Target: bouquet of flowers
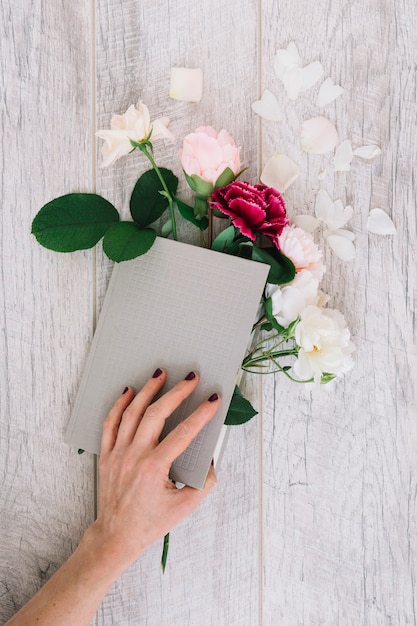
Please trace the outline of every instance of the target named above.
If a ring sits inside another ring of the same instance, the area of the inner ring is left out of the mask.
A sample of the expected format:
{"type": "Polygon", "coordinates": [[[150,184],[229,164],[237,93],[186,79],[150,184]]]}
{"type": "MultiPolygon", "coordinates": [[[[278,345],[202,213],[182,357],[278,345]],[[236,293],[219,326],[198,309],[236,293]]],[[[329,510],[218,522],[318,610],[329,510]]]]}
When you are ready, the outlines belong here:
{"type": "MultiPolygon", "coordinates": [[[[157,224],[161,224],[160,235],[177,239],[177,218],[185,219],[199,229],[201,242],[216,251],[268,264],[270,269],[253,331],[253,342],[242,363],[242,370],[260,374],[280,372],[296,383],[326,383],[348,371],[353,365],[351,354],[354,349],[343,315],[339,311],[326,307],[329,299],[318,287],[325,271],[321,251],[314,242],[312,235],[289,221],[283,196],[276,188],[263,184],[237,180],[243,172],[240,160],[240,149],[226,130],[217,131],[208,126],[199,128],[185,137],[179,156],[186,180],[194,195],[193,207],[177,197],[178,178],[172,171],[158,166],[154,157],[153,142],[161,138],[174,139],[168,128],[168,118],[162,118],[151,122],[148,109],[141,101],[138,106],[131,105],[124,115],[113,115],[110,130],[101,130],[96,134],[105,142],[102,149],[103,167],[107,167],[123,156],[139,149],[153,167],[140,176],[133,189],[130,200],[131,221],[121,221],[119,213],[110,202],[96,194],[75,193],[56,198],[44,206],[33,220],[32,231],[39,243],[52,250],[67,252],[93,247],[102,237],[104,253],[114,262],[123,262],[144,254],[151,248],[157,235],[157,224]],[[214,239],[213,230],[220,231],[214,239]],[[161,219],[167,211],[167,219],[161,219]]],[[[226,419],[226,425],[242,424],[258,413],[236,386],[226,419]]],[[[163,544],[162,567],[164,571],[167,558],[169,539],[167,534],[163,544]]]]}
{"type": "MultiPolygon", "coordinates": [[[[131,105],[124,115],[113,115],[110,130],[101,130],[96,134],[105,142],[102,149],[103,168],[135,150],[140,150],[153,166],[136,181],[130,200],[131,221],[121,221],[116,207],[97,194],[73,193],[53,200],[44,206],[33,220],[32,232],[42,245],[53,250],[67,252],[92,247],[103,237],[103,250],[115,263],[129,260],[148,252],[157,236],[156,224],[167,210],[169,215],[160,228],[160,235],[177,239],[177,218],[187,220],[201,231],[201,241],[214,250],[268,264],[270,269],[254,331],[261,331],[242,364],[242,370],[258,373],[282,373],[296,383],[326,383],[348,371],[354,365],[351,356],[354,349],[343,315],[338,311],[326,306],[329,299],[318,287],[325,271],[321,251],[315,243],[311,234],[290,222],[283,197],[277,189],[261,184],[237,180],[242,173],[240,150],[226,130],[216,131],[211,127],[201,127],[185,137],[179,156],[187,182],[194,194],[194,205],[190,206],[176,196],[178,179],[172,171],[158,166],[154,158],[153,142],[161,138],[174,139],[168,128],[169,119],[163,118],[151,122],[148,108],[141,101],[138,106],[131,105]],[[212,241],[213,225],[215,221],[228,223],[212,241]],[[208,241],[204,239],[204,231],[208,231],[208,241]]],[[[226,423],[232,424],[245,422],[256,413],[237,390],[226,423]]]]}

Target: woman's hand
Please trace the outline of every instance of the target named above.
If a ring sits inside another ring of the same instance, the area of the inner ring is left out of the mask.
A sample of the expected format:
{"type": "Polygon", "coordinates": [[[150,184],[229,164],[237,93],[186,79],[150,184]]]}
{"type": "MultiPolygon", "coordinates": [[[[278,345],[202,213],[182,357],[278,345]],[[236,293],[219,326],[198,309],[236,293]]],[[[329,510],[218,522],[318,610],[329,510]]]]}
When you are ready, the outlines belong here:
{"type": "Polygon", "coordinates": [[[178,490],[168,477],[172,462],[184,451],[198,433],[214,415],[221,401],[215,393],[179,425],[159,444],[159,438],[166,419],[197,386],[198,376],[192,373],[156,401],[151,402],[166,380],[166,373],[158,369],[136,397],[132,389],[127,388],[114,405],[104,423],[100,459],[99,513],[96,522],[86,531],[78,548],[43,587],[6,625],[23,626],[36,623],[40,626],[88,626],[101,601],[118,576],[135,560],[148,545],[162,537],[174,526],[194,510],[217,482],[211,466],[203,491],[187,487],[178,490]]]}
{"type": "Polygon", "coordinates": [[[217,411],[221,400],[214,394],[181,423],[159,444],[159,438],[166,420],[185,398],[191,394],[198,384],[199,376],[193,372],[153,403],[154,398],[166,382],[166,373],[158,369],[136,396],[131,388],[127,388],[114,405],[104,423],[99,466],[100,474],[98,519],[90,530],[99,537],[102,547],[111,551],[114,562],[124,568],[134,561],[146,547],[166,534],[173,527],[192,512],[214,486],[216,482],[214,471],[211,466],[203,491],[187,487],[178,490],[168,477],[172,463],[186,448],[217,411]]]}

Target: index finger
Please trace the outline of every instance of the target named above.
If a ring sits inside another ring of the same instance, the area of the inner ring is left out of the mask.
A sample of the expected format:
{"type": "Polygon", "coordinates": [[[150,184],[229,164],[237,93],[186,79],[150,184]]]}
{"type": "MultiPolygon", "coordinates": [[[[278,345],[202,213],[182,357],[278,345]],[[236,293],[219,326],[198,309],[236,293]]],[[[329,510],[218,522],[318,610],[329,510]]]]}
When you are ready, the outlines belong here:
{"type": "Polygon", "coordinates": [[[175,459],[182,454],[208,422],[213,418],[221,404],[221,399],[217,394],[213,394],[209,399],[204,402],[188,417],[179,424],[160,442],[155,451],[160,458],[170,467],[175,459]]]}

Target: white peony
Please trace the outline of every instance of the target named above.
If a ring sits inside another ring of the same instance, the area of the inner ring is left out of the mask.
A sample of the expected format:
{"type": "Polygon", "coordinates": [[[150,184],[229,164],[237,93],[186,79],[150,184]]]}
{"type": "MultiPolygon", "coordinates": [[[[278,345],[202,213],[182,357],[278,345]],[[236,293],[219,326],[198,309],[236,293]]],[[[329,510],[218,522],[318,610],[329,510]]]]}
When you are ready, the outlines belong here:
{"type": "Polygon", "coordinates": [[[151,122],[148,107],[141,102],[137,106],[131,105],[125,113],[121,115],[113,115],[111,119],[111,130],[100,130],[95,134],[105,141],[102,150],[103,161],[101,166],[106,167],[112,164],[121,157],[126,155],[132,151],[132,147],[130,140],[141,143],[148,139],[150,133],[152,141],[160,138],[164,138],[174,141],[174,137],[167,127],[169,123],[169,118],[164,117],[151,122]]]}
{"type": "Polygon", "coordinates": [[[280,249],[284,255],[288,257],[294,264],[297,272],[304,270],[308,270],[320,281],[325,271],[325,267],[322,260],[322,252],[314,242],[313,236],[298,227],[290,226],[286,226],[282,232],[278,239],[280,249]]]}
{"type": "Polygon", "coordinates": [[[266,287],[266,297],[271,297],[272,303],[272,313],[280,325],[286,328],[299,316],[305,307],[311,304],[317,305],[321,299],[321,292],[318,291],[319,280],[308,270],[303,270],[296,274],[292,282],[282,287],[277,285],[268,283],[266,287]]]}
{"type": "Polygon", "coordinates": [[[344,317],[339,311],[331,309],[322,309],[311,304],[302,311],[300,320],[295,330],[295,339],[300,348],[297,361],[294,365],[294,372],[302,380],[314,378],[315,382],[320,382],[322,373],[327,373],[338,375],[348,371],[352,368],[353,362],[351,355],[354,350],[354,346],[350,340],[350,332],[346,325],[344,317]]]}

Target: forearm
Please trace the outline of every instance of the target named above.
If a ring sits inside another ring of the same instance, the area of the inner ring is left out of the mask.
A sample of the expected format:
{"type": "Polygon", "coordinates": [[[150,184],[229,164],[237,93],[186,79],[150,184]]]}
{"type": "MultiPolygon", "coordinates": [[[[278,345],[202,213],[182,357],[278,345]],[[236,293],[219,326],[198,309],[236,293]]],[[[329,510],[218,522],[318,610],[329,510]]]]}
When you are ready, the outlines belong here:
{"type": "Polygon", "coordinates": [[[40,626],[75,626],[88,626],[102,600],[119,575],[128,567],[129,563],[122,563],[117,561],[112,553],[101,543],[99,534],[94,526],[87,530],[78,548],[42,588],[5,626],[25,626],[35,623],[40,626]]]}

